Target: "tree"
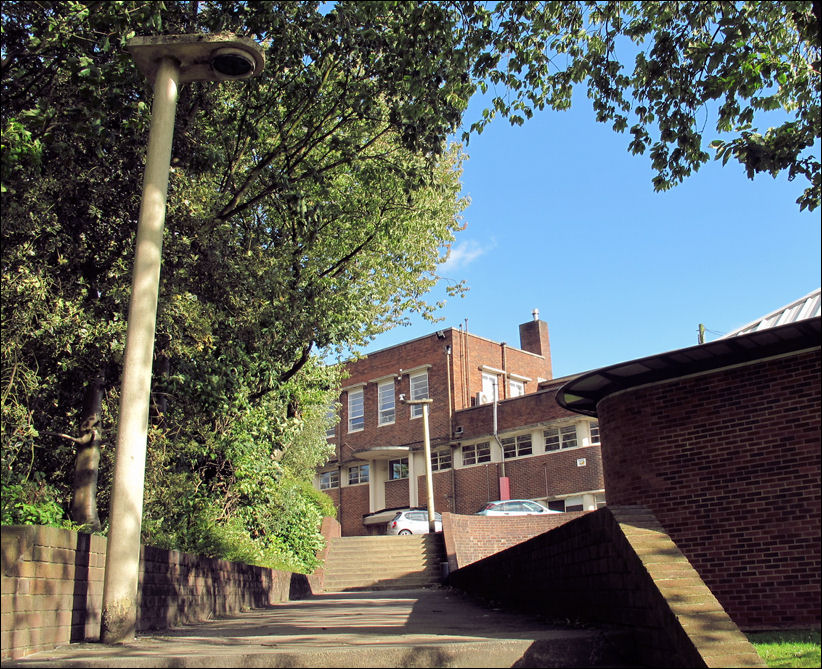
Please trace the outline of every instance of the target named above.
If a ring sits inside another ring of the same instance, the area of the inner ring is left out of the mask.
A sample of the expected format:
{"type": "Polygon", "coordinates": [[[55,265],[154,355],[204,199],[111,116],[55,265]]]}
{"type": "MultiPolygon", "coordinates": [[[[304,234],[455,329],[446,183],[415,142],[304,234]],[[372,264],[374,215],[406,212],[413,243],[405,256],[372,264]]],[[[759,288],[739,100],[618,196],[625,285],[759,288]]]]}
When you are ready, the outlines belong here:
{"type": "MultiPolygon", "coordinates": [[[[237,30],[266,41],[271,30],[281,33],[267,45],[270,69],[260,81],[224,85],[192,84],[181,90],[164,255],[144,532],[146,540],[221,554],[241,548],[256,560],[281,560],[307,568],[313,555],[316,513],[299,527],[278,521],[289,508],[323,508],[306,482],[328,454],[323,419],[337,381],[314,362],[314,351],[356,345],[405,318],[408,308],[431,313],[423,295],[436,279],[436,264],[459,226],[459,153],[443,147],[464,100],[431,76],[437,56],[415,77],[406,77],[397,62],[407,56],[392,52],[378,59],[363,25],[389,22],[397,31],[411,8],[379,18],[388,7],[378,3],[350,4],[331,14],[319,14],[317,3],[78,3],[7,3],[3,8],[3,143],[15,149],[3,155],[3,314],[4,322],[3,491],[18,487],[3,515],[14,521],[29,502],[51,496],[67,501],[71,479],[70,426],[81,423],[83,388],[104,377],[102,424],[115,422],[133,235],[148,114],[144,83],[121,47],[139,25],[168,32],[237,30]]],[[[108,448],[102,443],[101,517],[106,516],[108,448]]],[[[420,39],[419,49],[435,54],[438,47],[420,39]]]]}
{"type": "MultiPolygon", "coordinates": [[[[9,2],[2,4],[2,356],[3,520],[60,521],[54,498],[68,509],[76,456],[94,466],[95,452],[73,453],[73,446],[116,422],[117,394],[150,93],[123,46],[135,34],[231,31],[254,38],[267,49],[264,76],[245,83],[183,85],[178,106],[158,324],[144,535],[150,540],[222,553],[234,546],[261,561],[280,555],[307,566],[312,529],[278,523],[290,503],[315,515],[322,505],[305,484],[313,466],[325,457],[322,418],[338,381],[315,362],[318,352],[359,346],[416,310],[431,316],[424,292],[437,280],[436,264],[460,227],[459,173],[462,154],[448,145],[476,88],[500,87],[491,108],[470,126],[477,133],[498,114],[518,124],[541,108],[567,109],[574,85],[586,82],[598,120],[632,131],[630,151],[650,153],[659,190],[679,182],[710,157],[702,143],[701,109],[716,105],[719,157],[739,159],[749,174],[786,169],[811,181],[799,204],[813,208],[819,203],[819,159],[809,150],[819,137],[819,3],[621,2],[534,3],[422,2],[9,2]],[[783,107],[789,119],[768,132],[753,128],[757,113],[783,107]]],[[[106,518],[110,447],[100,440],[99,517],[106,518]]],[[[94,514],[77,487],[76,521],[93,524],[94,514]]],[[[95,473],[80,463],[77,480],[92,484],[95,473]]]]}
{"type": "Polygon", "coordinates": [[[574,86],[585,82],[597,121],[611,123],[616,132],[630,131],[629,150],[635,154],[649,153],[656,175],[653,180],[655,190],[665,190],[680,182],[711,158],[703,141],[708,118],[713,113],[718,137],[710,143],[724,164],[732,157],[742,165],[750,179],[762,171],[775,175],[786,169],[791,180],[800,175],[810,182],[797,200],[801,209],[818,207],[820,199],[820,28],[822,24],[821,2],[598,2],[525,2],[514,0],[496,3],[490,10],[477,3],[457,3],[467,24],[465,41],[478,52],[471,73],[483,89],[494,87],[493,105],[470,128],[478,132],[499,113],[518,125],[541,108],[568,109],[574,86]],[[770,119],[775,125],[765,131],[757,127],[770,119]]]}

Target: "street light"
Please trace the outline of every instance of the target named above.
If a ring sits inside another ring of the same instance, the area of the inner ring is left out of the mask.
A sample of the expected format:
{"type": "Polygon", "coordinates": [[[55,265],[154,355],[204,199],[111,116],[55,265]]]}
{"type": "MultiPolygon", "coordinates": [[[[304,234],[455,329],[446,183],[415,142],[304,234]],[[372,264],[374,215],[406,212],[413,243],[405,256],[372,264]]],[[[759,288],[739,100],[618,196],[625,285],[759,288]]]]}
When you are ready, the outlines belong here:
{"type": "Polygon", "coordinates": [[[101,640],[107,644],[133,639],[136,627],[140,545],[149,405],[164,222],[178,84],[192,81],[222,81],[248,78],[260,74],[264,65],[263,49],[253,40],[228,34],[214,35],[199,34],[137,37],[130,40],[126,47],[147,79],[153,81],[154,97],[138,227],[120,401],[120,411],[103,594],[101,640]]]}
{"type": "Polygon", "coordinates": [[[426,467],[427,507],[429,527],[429,532],[433,534],[436,530],[435,523],[434,493],[433,486],[433,478],[429,429],[429,407],[433,400],[429,398],[413,400],[406,400],[404,393],[398,397],[403,404],[412,405],[421,405],[423,410],[424,452],[426,467]]]}

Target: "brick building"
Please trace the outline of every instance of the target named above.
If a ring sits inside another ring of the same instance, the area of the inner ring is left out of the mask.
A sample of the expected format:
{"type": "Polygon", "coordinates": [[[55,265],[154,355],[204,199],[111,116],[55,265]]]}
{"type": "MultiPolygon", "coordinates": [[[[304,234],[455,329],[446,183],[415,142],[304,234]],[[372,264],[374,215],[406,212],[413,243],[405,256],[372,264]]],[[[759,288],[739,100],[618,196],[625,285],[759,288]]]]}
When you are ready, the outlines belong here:
{"type": "Polygon", "coordinates": [[[608,447],[602,456],[610,505],[642,504],[648,506],[736,623],[744,629],[820,626],[820,341],[820,289],[713,342],[614,365],[577,376],[558,391],[557,399],[566,407],[599,419],[608,447]]]}
{"type": "Polygon", "coordinates": [[[554,398],[559,387],[571,378],[552,379],[548,326],[535,315],[533,320],[519,326],[520,349],[451,327],[371,354],[348,364],[349,377],[340,395],[339,422],[328,438],[335,446],[335,455],[317,474],[316,485],[334,500],[344,536],[383,532],[394,508],[425,507],[427,499],[423,439],[422,407],[402,403],[401,399],[431,398],[429,422],[435,510],[474,514],[486,501],[510,498],[534,498],[557,510],[592,510],[605,503],[598,422],[560,407],[554,398]]]}

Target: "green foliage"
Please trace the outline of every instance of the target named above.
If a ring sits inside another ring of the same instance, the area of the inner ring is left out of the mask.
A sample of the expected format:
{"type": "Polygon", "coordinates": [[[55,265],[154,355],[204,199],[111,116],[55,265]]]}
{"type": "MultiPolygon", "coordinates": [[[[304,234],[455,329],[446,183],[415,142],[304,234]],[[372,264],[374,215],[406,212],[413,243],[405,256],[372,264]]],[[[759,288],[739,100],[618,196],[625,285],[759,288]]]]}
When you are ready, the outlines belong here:
{"type": "Polygon", "coordinates": [[[31,524],[52,526],[70,529],[76,527],[65,516],[65,510],[56,500],[56,490],[43,480],[42,475],[37,471],[33,482],[2,484],[2,504],[0,508],[0,522],[4,525],[27,525],[31,524]]]}
{"type": "Polygon", "coordinates": [[[315,468],[328,457],[324,416],[340,382],[317,356],[358,347],[417,312],[435,318],[424,294],[440,279],[436,270],[461,225],[460,171],[464,154],[447,144],[477,86],[504,88],[472,130],[479,132],[497,113],[520,125],[542,107],[567,108],[574,86],[585,81],[598,118],[632,134],[631,151],[650,154],[659,189],[678,182],[707,159],[697,119],[703,106],[716,104],[719,132],[718,156],[742,161],[748,173],[788,171],[812,181],[801,203],[814,208],[819,198],[819,160],[805,151],[819,135],[819,52],[810,3],[600,3],[462,2],[102,2],[3,2],[2,107],[2,475],[5,514],[19,522],[61,522],[71,499],[73,444],[59,435],[77,432],[84,389],[98,377],[108,379],[102,407],[103,439],[98,502],[100,518],[106,519],[132,263],[151,92],[124,47],[133,35],[229,31],[254,38],[266,48],[264,75],[246,82],[193,82],[180,87],[164,244],[146,484],[144,539],[164,546],[310,570],[319,541],[318,519],[331,508],[308,485],[315,468]],[[754,113],[785,109],[790,120],[769,131],[753,127],[754,113]],[[630,40],[636,53],[633,74],[626,74],[615,49],[630,40]]]}
{"type": "Polygon", "coordinates": [[[180,90],[165,240],[146,482],[143,536],[148,543],[306,570],[313,566],[321,516],[332,511],[325,498],[309,486],[314,471],[329,455],[325,434],[326,410],[340,382],[315,356],[356,346],[407,318],[408,309],[433,314],[423,295],[437,280],[436,265],[459,228],[459,153],[444,146],[467,102],[470,86],[449,74],[448,31],[415,37],[409,51],[406,21],[439,16],[438,10],[408,3],[345,3],[327,12],[316,3],[11,2],[2,4],[3,188],[2,269],[3,368],[2,439],[4,489],[11,490],[9,514],[29,522],[58,522],[71,497],[73,444],[58,435],[76,433],[84,387],[101,373],[109,380],[101,411],[104,434],[98,502],[101,519],[106,519],[133,250],[151,93],[124,47],[134,34],[235,31],[264,43],[269,64],[263,77],[248,82],[187,84],[180,90]]]}
{"type": "Polygon", "coordinates": [[[597,121],[611,124],[616,132],[630,131],[629,151],[636,154],[648,153],[655,173],[654,189],[665,190],[680,182],[710,158],[702,139],[710,117],[719,136],[712,142],[718,160],[737,159],[751,179],[756,173],[788,171],[789,180],[802,175],[810,183],[797,200],[801,209],[818,207],[820,199],[820,25],[819,2],[626,2],[618,0],[573,2],[525,2],[509,0],[488,9],[480,3],[460,3],[468,23],[466,40],[478,53],[472,72],[483,89],[494,87],[493,105],[470,129],[479,133],[496,114],[507,116],[512,124],[520,124],[538,109],[569,109],[574,88],[585,82],[597,121]],[[774,123],[774,127],[758,130],[753,122],[774,123]]]}

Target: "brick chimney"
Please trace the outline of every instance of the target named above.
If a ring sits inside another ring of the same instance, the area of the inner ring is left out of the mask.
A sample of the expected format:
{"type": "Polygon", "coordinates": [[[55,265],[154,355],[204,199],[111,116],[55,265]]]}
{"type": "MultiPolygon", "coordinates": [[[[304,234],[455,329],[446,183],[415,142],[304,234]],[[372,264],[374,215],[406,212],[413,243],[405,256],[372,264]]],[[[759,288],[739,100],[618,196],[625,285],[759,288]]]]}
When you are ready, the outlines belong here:
{"type": "Polygon", "coordinates": [[[536,309],[532,312],[533,320],[520,325],[519,327],[520,341],[520,349],[545,357],[549,371],[551,369],[550,348],[548,329],[547,323],[539,319],[539,311],[536,309]]]}

